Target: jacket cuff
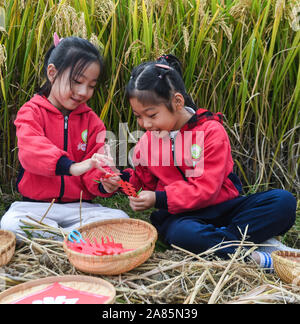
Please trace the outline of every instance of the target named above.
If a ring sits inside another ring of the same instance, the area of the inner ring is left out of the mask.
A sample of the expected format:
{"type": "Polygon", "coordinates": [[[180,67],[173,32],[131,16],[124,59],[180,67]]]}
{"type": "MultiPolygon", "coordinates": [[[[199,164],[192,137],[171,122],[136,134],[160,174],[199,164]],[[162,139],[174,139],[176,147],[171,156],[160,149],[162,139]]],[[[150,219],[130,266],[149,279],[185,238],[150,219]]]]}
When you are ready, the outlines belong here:
{"type": "Polygon", "coordinates": [[[70,160],[68,157],[64,156],[62,156],[57,162],[56,167],[55,174],[60,176],[65,175],[71,176],[70,171],[69,173],[70,167],[75,161],[70,160]]]}
{"type": "Polygon", "coordinates": [[[104,194],[108,194],[104,188],[102,183],[99,183],[99,186],[98,186],[100,193],[104,194]]]}
{"type": "Polygon", "coordinates": [[[155,191],[156,197],[156,199],[155,208],[162,209],[168,209],[167,199],[167,195],[165,191],[155,191]]]}
{"type": "Polygon", "coordinates": [[[131,177],[129,172],[125,171],[121,171],[121,173],[120,178],[124,181],[125,181],[129,182],[130,178],[131,177]]]}

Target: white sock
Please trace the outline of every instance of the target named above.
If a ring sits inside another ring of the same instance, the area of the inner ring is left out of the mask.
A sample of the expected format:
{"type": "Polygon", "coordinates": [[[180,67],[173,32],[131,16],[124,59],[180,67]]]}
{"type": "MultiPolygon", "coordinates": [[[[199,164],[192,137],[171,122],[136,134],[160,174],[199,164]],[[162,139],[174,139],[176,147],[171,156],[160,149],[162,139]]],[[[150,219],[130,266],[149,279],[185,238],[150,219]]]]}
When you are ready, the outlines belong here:
{"type": "Polygon", "coordinates": [[[270,253],[264,252],[260,252],[256,250],[256,251],[253,252],[252,257],[259,266],[260,267],[264,269],[269,270],[269,272],[273,272],[274,270],[273,260],[270,253]]]}
{"type": "Polygon", "coordinates": [[[285,251],[287,251],[300,252],[300,250],[291,248],[285,245],[276,239],[275,238],[271,238],[267,240],[263,242],[262,242],[256,251],[259,252],[271,253],[278,250],[285,251]],[[273,245],[271,246],[263,246],[264,244],[267,245],[273,245]]]}

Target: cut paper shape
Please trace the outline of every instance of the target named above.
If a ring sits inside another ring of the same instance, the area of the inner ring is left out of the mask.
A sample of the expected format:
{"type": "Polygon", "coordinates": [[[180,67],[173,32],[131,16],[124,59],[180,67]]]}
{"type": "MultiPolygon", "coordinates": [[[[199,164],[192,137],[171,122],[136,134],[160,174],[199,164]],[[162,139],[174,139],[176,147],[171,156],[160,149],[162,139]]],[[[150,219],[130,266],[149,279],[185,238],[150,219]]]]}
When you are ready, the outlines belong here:
{"type": "Polygon", "coordinates": [[[128,196],[137,197],[137,193],[136,193],[135,189],[132,184],[126,181],[121,180],[118,182],[121,187],[121,188],[126,195],[128,196]]]}
{"type": "Polygon", "coordinates": [[[79,290],[64,286],[57,282],[55,282],[44,289],[17,300],[10,304],[104,304],[109,298],[108,296],[100,295],[79,290]]]}
{"type": "Polygon", "coordinates": [[[79,242],[81,243],[75,242],[70,242],[70,240],[67,244],[68,248],[76,252],[82,253],[83,254],[100,256],[107,255],[114,255],[130,251],[133,249],[124,249],[121,243],[115,243],[112,237],[110,241],[107,235],[106,238],[107,241],[106,244],[103,237],[101,237],[101,244],[98,242],[96,238],[93,238],[94,244],[91,243],[89,239],[86,239],[86,242],[82,241],[79,242]]]}

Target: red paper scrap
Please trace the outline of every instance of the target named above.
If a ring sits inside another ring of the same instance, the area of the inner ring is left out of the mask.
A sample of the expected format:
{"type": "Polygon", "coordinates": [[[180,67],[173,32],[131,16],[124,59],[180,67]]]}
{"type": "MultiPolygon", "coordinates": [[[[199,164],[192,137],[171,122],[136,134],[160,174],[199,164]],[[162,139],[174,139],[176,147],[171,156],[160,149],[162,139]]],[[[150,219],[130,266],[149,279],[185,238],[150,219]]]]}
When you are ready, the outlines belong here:
{"type": "Polygon", "coordinates": [[[110,298],[107,296],[95,294],[78,290],[68,287],[64,286],[57,282],[55,282],[49,286],[35,293],[19,299],[11,304],[102,304],[110,298]]]}
{"type": "MultiPolygon", "coordinates": [[[[118,183],[125,194],[129,196],[136,197],[137,197],[137,193],[136,193],[135,189],[132,184],[126,181],[122,180],[121,179],[118,183]]],[[[101,180],[110,178],[111,177],[120,175],[120,173],[107,173],[102,176],[101,175],[100,181],[96,180],[95,181],[99,183],[101,180]]]]}
{"type": "Polygon", "coordinates": [[[108,178],[121,175],[121,173],[108,173],[110,172],[107,173],[100,177],[102,178],[99,179],[108,179],[108,178]]]}
{"type": "Polygon", "coordinates": [[[107,242],[105,243],[103,236],[101,239],[101,244],[98,242],[96,238],[93,238],[94,244],[91,243],[89,239],[84,239],[87,241],[85,242],[81,241],[80,243],[74,242],[67,242],[68,248],[69,248],[74,251],[85,254],[90,255],[102,256],[105,255],[113,255],[131,251],[131,249],[124,249],[121,243],[115,243],[113,239],[114,238],[111,238],[111,242],[107,236],[106,238],[107,242]]]}
{"type": "Polygon", "coordinates": [[[129,196],[136,197],[137,197],[137,193],[136,193],[135,189],[132,184],[126,181],[121,180],[118,182],[122,189],[125,194],[129,196]]]}

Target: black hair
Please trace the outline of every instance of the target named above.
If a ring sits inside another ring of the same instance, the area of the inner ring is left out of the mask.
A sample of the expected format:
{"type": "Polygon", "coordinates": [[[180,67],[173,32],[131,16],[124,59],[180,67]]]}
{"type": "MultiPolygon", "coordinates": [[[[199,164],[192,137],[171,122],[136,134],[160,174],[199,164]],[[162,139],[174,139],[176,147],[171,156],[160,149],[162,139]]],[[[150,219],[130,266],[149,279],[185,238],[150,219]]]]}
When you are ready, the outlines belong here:
{"type": "Polygon", "coordinates": [[[181,93],[184,99],[185,105],[197,110],[197,107],[191,97],[187,93],[183,79],[181,63],[174,55],[169,54],[167,55],[163,55],[155,61],[143,63],[133,69],[131,76],[126,88],[126,95],[127,99],[136,98],[143,104],[159,104],[164,103],[169,110],[173,111],[171,103],[172,96],[175,91],[181,93]]]}
{"type": "Polygon", "coordinates": [[[63,74],[64,71],[71,67],[70,76],[69,74],[70,87],[72,84],[72,80],[76,79],[91,63],[96,62],[100,65],[101,76],[103,73],[103,69],[104,67],[103,60],[97,48],[91,43],[87,40],[82,38],[76,37],[68,37],[62,39],[56,47],[53,44],[48,51],[45,56],[43,71],[46,78],[46,82],[44,84],[39,90],[38,94],[48,97],[51,91],[52,85],[50,81],[47,76],[47,69],[49,64],[53,64],[56,68],[57,72],[55,79],[63,74]]]}

